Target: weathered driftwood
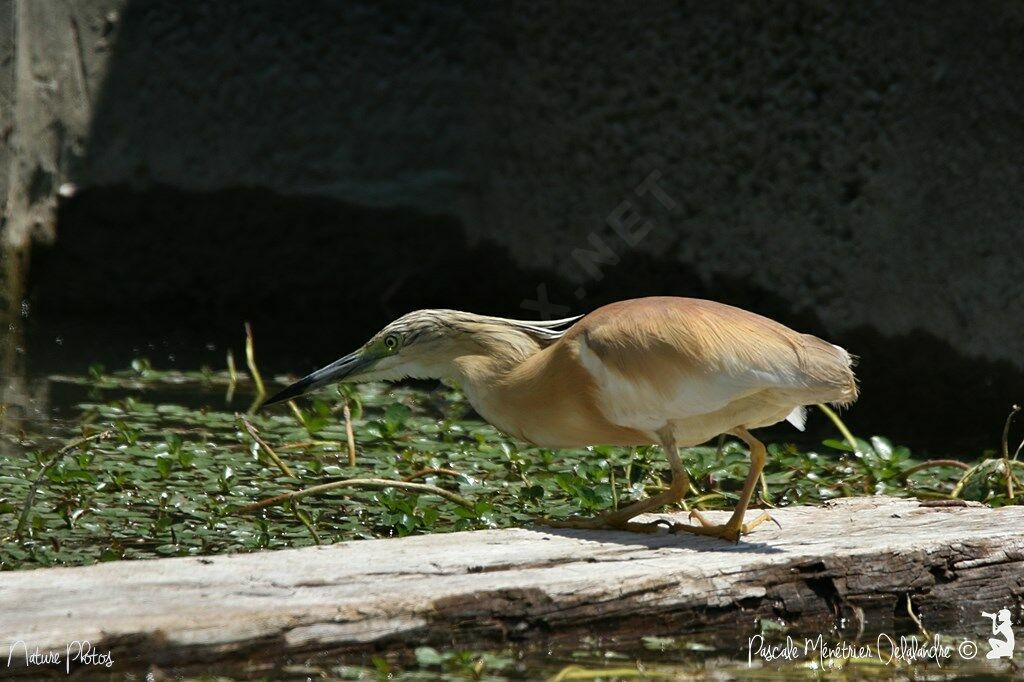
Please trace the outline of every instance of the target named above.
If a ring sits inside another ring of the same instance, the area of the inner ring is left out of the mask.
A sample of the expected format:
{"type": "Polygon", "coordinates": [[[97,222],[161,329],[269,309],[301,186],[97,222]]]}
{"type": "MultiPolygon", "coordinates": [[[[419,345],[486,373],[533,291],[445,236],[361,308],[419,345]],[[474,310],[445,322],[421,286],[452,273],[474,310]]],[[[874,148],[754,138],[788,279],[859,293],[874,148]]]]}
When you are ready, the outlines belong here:
{"type": "Polygon", "coordinates": [[[347,543],[301,549],[227,556],[106,563],[88,567],[0,574],[0,641],[24,640],[31,647],[64,649],[68,641],[88,639],[102,650],[111,649],[117,665],[181,664],[322,649],[359,650],[458,641],[465,644],[537,636],[578,636],[582,631],[682,633],[711,628],[752,632],[757,616],[778,617],[807,630],[828,632],[838,617],[865,621],[869,629],[887,629],[905,610],[908,595],[925,626],[980,628],[987,623],[980,612],[1015,605],[1024,592],[1024,508],[989,509],[981,506],[927,507],[906,499],[861,498],[837,501],[824,507],[795,507],[774,511],[782,529],[766,523],[738,544],[682,534],[646,536],[616,532],[528,529],[496,530],[347,543]]]}

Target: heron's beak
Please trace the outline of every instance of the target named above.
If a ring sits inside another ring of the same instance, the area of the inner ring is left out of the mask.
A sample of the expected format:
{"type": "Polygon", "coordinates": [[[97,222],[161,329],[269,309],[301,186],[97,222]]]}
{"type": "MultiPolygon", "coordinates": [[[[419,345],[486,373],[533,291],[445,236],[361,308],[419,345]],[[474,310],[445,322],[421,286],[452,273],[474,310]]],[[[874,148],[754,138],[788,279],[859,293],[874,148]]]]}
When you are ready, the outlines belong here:
{"type": "Polygon", "coordinates": [[[331,364],[309,374],[266,400],[261,404],[260,409],[269,405],[289,400],[302,395],[325,385],[343,381],[347,378],[357,375],[375,363],[376,358],[368,357],[360,350],[345,356],[331,364]]]}

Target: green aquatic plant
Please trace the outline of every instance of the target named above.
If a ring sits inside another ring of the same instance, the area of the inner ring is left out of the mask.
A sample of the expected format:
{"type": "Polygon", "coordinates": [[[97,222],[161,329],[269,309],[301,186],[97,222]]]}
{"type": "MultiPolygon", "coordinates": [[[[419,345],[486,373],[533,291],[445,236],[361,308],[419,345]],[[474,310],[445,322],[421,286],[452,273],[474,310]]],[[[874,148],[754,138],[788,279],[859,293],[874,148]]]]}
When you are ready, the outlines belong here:
{"type": "MultiPolygon", "coordinates": [[[[237,405],[224,403],[224,389],[233,382],[229,372],[166,372],[138,362],[133,369],[50,379],[78,392],[70,420],[20,424],[18,433],[0,434],[0,538],[0,568],[86,564],[109,559],[211,554],[368,538],[533,524],[544,515],[554,518],[606,510],[664,489],[671,473],[655,448],[597,447],[557,451],[523,445],[473,417],[464,396],[456,389],[365,384],[356,392],[325,391],[303,414],[243,415],[237,405]]],[[[817,504],[834,497],[867,494],[915,495],[922,498],[978,500],[995,506],[1024,501],[1020,487],[1005,475],[1023,466],[1009,450],[975,462],[915,459],[909,450],[878,436],[865,440],[851,436],[810,447],[771,443],[759,505],[817,504]]],[[[690,447],[683,454],[693,483],[681,509],[727,509],[739,497],[749,456],[743,445],[729,441],[717,446],[690,447]]],[[[240,375],[233,380],[242,394],[253,384],[240,375]]]]}

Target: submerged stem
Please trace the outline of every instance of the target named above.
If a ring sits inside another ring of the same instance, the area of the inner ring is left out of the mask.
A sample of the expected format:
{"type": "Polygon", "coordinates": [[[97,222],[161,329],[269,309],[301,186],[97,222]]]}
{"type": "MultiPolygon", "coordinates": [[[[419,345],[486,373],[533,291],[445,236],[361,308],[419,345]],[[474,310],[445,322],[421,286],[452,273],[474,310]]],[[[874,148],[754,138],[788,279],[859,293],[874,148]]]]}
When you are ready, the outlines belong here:
{"type": "Polygon", "coordinates": [[[908,468],[899,474],[900,478],[905,480],[914,474],[926,469],[934,467],[953,467],[965,470],[970,470],[971,466],[961,461],[948,459],[938,459],[923,462],[908,468]]]}
{"type": "Polygon", "coordinates": [[[835,425],[854,452],[858,452],[858,446],[856,440],[851,432],[835,411],[825,404],[817,404],[817,406],[835,425]]]}
{"type": "Polygon", "coordinates": [[[54,466],[69,452],[89,442],[109,438],[113,433],[110,430],[75,439],[55,452],[53,456],[46,462],[30,485],[15,531],[15,536],[20,538],[33,504],[36,493],[39,485],[49,470],[54,466]]]}
{"type": "Polygon", "coordinates": [[[344,403],[343,412],[348,452],[349,467],[356,467],[356,449],[353,425],[352,420],[352,415],[347,396],[344,403]]]}
{"type": "Polygon", "coordinates": [[[241,415],[235,414],[242,422],[249,434],[257,444],[286,475],[293,478],[297,478],[294,472],[260,436],[257,430],[246,418],[241,415]]]}
{"type": "MultiPolygon", "coordinates": [[[[1008,441],[1011,424],[1017,413],[1023,408],[1019,405],[1013,405],[1011,410],[1005,422],[1002,437],[1002,453],[1008,500],[1014,499],[1014,489],[1013,485],[1016,480],[1011,468],[1008,447],[1008,441]]],[[[1016,460],[1016,452],[1014,458],[1016,460]]]]}
{"type": "Polygon", "coordinates": [[[235,363],[233,352],[229,347],[226,354],[226,361],[229,378],[229,381],[226,394],[226,402],[229,403],[232,401],[237,385],[238,377],[237,369],[235,363]]]}
{"type": "Polygon", "coordinates": [[[364,479],[346,479],[318,485],[266,499],[260,501],[241,508],[241,512],[249,512],[268,507],[287,500],[294,500],[346,487],[377,489],[393,488],[437,495],[463,507],[471,510],[475,508],[472,502],[457,494],[432,485],[387,479],[368,478],[364,479]]]}
{"type": "Polygon", "coordinates": [[[252,414],[267,395],[264,383],[255,361],[254,340],[251,326],[249,322],[245,322],[244,326],[246,337],[245,350],[247,366],[252,377],[256,388],[256,396],[252,405],[250,406],[249,413],[252,414]]]}

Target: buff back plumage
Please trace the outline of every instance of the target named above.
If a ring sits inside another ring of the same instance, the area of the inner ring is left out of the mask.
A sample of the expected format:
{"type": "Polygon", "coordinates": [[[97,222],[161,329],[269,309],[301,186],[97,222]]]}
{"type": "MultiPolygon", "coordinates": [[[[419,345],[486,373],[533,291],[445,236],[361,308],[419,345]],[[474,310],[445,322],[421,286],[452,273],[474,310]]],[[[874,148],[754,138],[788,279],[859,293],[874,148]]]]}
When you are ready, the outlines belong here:
{"type": "MultiPolygon", "coordinates": [[[[527,378],[551,356],[558,354],[585,368],[588,382],[581,382],[574,408],[560,387],[535,380],[521,382],[533,388],[528,396],[516,396],[518,405],[546,403],[545,393],[560,397],[557,412],[574,415],[599,413],[610,426],[606,430],[591,426],[594,433],[620,434],[614,428],[645,434],[648,439],[665,427],[674,428],[679,443],[696,444],[737,427],[755,428],[787,419],[802,429],[805,405],[828,402],[846,405],[856,398],[857,389],[851,366],[852,359],[846,351],[813,336],[801,334],[767,318],[740,309],[710,301],[669,297],[656,297],[615,303],[598,309],[575,324],[556,344],[529,359],[517,374],[527,378]]],[[[558,432],[557,424],[544,427],[545,434],[558,432]]]]}
{"type": "Polygon", "coordinates": [[[808,402],[850,403],[857,398],[857,384],[852,370],[853,358],[845,350],[811,335],[799,333],[773,320],[742,309],[707,300],[670,297],[653,297],[611,304],[586,317],[567,334],[567,339],[578,338],[613,371],[668,390],[685,377],[713,376],[722,386],[763,390],[769,388],[787,392],[808,402]]]}

